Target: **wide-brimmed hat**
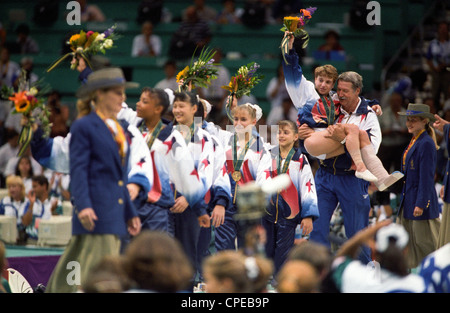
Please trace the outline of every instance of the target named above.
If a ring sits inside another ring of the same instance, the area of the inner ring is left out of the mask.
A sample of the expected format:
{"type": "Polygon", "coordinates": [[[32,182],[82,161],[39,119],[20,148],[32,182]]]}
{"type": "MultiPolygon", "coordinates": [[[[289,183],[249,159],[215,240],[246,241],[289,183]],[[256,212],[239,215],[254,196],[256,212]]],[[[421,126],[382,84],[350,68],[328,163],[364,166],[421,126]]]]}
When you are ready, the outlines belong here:
{"type": "Polygon", "coordinates": [[[110,67],[112,68],[104,68],[93,72],[89,75],[86,83],[79,88],[76,94],[77,98],[84,98],[90,95],[93,91],[112,87],[123,86],[126,88],[135,88],[139,87],[139,84],[135,82],[126,82],[122,69],[118,68],[110,67]]]}
{"type": "Polygon", "coordinates": [[[430,107],[428,105],[424,104],[418,104],[410,103],[407,108],[406,112],[400,112],[397,114],[404,116],[415,116],[419,117],[428,118],[431,120],[429,121],[435,121],[434,113],[433,115],[430,111],[430,107]]]}

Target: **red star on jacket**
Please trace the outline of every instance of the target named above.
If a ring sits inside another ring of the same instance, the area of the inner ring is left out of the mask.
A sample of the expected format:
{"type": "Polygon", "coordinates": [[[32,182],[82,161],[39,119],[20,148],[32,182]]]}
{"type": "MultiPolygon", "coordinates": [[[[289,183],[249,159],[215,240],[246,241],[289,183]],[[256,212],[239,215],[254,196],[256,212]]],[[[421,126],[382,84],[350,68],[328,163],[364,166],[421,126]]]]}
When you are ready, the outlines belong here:
{"type": "Polygon", "coordinates": [[[143,158],[141,158],[139,162],[137,164],[141,169],[143,165],[146,161],[145,162],[145,157],[143,158]]]}
{"type": "Polygon", "coordinates": [[[189,174],[191,175],[195,175],[199,181],[199,177],[198,172],[194,167],[194,170],[189,174]]]}
{"type": "Polygon", "coordinates": [[[166,156],[172,148],[172,147],[176,140],[174,136],[171,141],[165,141],[162,143],[168,147],[168,149],[166,153],[166,156]]]}
{"type": "Polygon", "coordinates": [[[309,179],[309,180],[306,184],[306,185],[308,188],[308,192],[311,192],[311,187],[314,185],[311,183],[311,179],[309,179]]]}
{"type": "Polygon", "coordinates": [[[209,161],[206,157],[202,162],[205,166],[205,168],[211,163],[209,161]]]}

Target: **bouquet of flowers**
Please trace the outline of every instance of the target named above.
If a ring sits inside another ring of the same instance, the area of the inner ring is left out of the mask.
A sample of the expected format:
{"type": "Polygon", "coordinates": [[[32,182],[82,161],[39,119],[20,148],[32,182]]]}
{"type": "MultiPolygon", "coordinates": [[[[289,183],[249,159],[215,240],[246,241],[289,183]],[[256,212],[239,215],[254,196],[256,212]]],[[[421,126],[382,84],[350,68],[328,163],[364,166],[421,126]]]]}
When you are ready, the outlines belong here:
{"type": "Polygon", "coordinates": [[[183,70],[178,73],[176,79],[179,86],[178,91],[185,91],[193,89],[197,87],[208,87],[210,84],[212,79],[216,79],[218,70],[215,66],[213,56],[215,55],[215,51],[211,51],[211,49],[204,47],[201,52],[196,62],[192,62],[194,61],[195,50],[191,60],[190,65],[186,66],[183,70]]]}
{"type": "Polygon", "coordinates": [[[47,107],[45,99],[42,97],[50,90],[47,88],[38,89],[38,87],[34,86],[30,88],[26,79],[26,72],[22,71],[19,84],[19,90],[15,93],[13,89],[5,86],[4,84],[2,91],[2,98],[13,101],[15,107],[11,114],[22,114],[24,118],[22,120],[23,126],[19,138],[20,150],[19,148],[18,156],[22,156],[28,147],[33,135],[33,125],[39,120],[44,133],[43,137],[49,137],[52,125],[49,120],[50,112],[47,107]]]}
{"type": "Polygon", "coordinates": [[[301,9],[299,16],[290,16],[284,17],[283,22],[283,26],[281,29],[282,32],[289,32],[289,35],[284,37],[281,43],[282,54],[284,61],[288,64],[286,60],[284,55],[288,53],[288,45],[290,36],[293,36],[297,38],[301,38],[305,40],[302,46],[303,49],[307,47],[309,40],[309,34],[304,30],[304,26],[308,23],[311,18],[313,13],[318,9],[314,7],[311,7],[307,9],[301,9]]]}
{"type": "MultiPolygon", "coordinates": [[[[92,67],[89,61],[89,56],[95,55],[99,53],[105,54],[106,50],[110,49],[114,47],[114,41],[119,38],[118,34],[115,31],[116,26],[115,25],[102,33],[91,31],[86,32],[82,30],[77,34],[72,35],[67,43],[72,51],[73,52],[68,53],[59,59],[50,66],[47,72],[49,72],[62,62],[65,59],[70,56],[80,55],[86,62],[88,66],[92,68],[92,67]]],[[[71,65],[71,69],[74,70],[78,66],[77,62],[71,65]]]]}
{"type": "Polygon", "coordinates": [[[252,62],[248,64],[239,68],[235,76],[231,77],[229,85],[222,86],[222,88],[227,90],[230,92],[230,96],[226,106],[227,115],[231,121],[233,120],[231,116],[230,110],[232,102],[234,96],[238,99],[245,95],[250,95],[251,91],[265,76],[257,73],[258,68],[259,69],[260,65],[255,62],[252,62]]]}

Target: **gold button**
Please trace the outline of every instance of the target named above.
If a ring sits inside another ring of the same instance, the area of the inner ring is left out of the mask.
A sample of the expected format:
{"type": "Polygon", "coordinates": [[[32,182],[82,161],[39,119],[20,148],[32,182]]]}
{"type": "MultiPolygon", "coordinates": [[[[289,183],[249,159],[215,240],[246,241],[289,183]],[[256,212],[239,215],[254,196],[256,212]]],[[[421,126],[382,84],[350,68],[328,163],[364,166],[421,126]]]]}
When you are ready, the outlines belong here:
{"type": "Polygon", "coordinates": [[[121,198],[119,198],[118,201],[119,204],[123,204],[123,199],[121,198]]]}
{"type": "Polygon", "coordinates": [[[125,183],[121,180],[119,180],[118,183],[119,186],[123,186],[124,184],[125,183]]]}

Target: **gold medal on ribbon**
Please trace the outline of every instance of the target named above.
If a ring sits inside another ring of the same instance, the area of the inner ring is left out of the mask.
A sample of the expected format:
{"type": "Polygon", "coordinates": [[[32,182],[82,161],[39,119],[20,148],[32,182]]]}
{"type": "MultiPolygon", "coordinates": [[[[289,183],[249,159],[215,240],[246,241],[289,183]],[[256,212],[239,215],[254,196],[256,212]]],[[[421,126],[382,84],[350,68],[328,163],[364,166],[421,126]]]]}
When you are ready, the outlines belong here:
{"type": "Polygon", "coordinates": [[[234,171],[232,174],[232,179],[236,182],[240,181],[242,177],[242,175],[240,171],[234,171]]]}

